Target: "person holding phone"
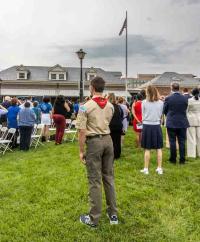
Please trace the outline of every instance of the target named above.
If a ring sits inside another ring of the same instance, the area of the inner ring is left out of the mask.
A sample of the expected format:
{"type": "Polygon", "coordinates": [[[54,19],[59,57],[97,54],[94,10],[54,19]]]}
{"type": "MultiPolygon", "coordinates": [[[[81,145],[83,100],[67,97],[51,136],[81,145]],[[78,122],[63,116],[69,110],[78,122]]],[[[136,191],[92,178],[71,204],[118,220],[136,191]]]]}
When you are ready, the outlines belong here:
{"type": "Polygon", "coordinates": [[[139,92],[136,96],[136,101],[133,103],[132,108],[132,113],[134,118],[133,121],[133,128],[136,134],[136,146],[139,147],[141,146],[141,140],[142,124],[142,101],[143,97],[139,92]]]}

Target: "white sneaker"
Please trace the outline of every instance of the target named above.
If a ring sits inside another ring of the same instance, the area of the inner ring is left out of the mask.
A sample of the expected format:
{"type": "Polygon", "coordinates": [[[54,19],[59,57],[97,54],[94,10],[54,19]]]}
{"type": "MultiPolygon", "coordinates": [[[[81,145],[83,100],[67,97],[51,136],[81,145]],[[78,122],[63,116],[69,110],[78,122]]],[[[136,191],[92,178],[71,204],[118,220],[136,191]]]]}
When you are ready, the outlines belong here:
{"type": "Polygon", "coordinates": [[[147,168],[143,168],[145,169],[140,170],[140,172],[145,174],[146,175],[150,174],[149,173],[149,172],[147,168]]]}
{"type": "Polygon", "coordinates": [[[156,170],[156,172],[160,175],[164,174],[163,173],[163,169],[158,167],[156,170]]]}

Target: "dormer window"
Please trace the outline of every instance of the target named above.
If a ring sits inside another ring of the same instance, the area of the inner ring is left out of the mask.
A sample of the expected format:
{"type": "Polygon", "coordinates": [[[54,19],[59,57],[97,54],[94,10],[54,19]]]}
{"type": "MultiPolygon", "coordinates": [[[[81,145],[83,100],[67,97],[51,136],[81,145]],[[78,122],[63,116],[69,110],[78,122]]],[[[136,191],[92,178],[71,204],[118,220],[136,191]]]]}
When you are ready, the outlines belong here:
{"type": "Polygon", "coordinates": [[[25,66],[21,65],[16,68],[17,74],[17,79],[22,80],[27,80],[29,76],[30,72],[25,66]]]}
{"type": "Polygon", "coordinates": [[[49,80],[67,80],[67,73],[65,69],[59,65],[55,65],[55,66],[49,69],[49,80]]]}
{"type": "Polygon", "coordinates": [[[59,80],[64,80],[65,79],[65,75],[63,74],[59,74],[59,80]]]}
{"type": "Polygon", "coordinates": [[[51,74],[51,80],[56,80],[57,79],[57,75],[55,74],[51,74]]]}
{"type": "Polygon", "coordinates": [[[19,75],[19,79],[25,79],[25,73],[24,72],[20,72],[19,75]]]}
{"type": "Polygon", "coordinates": [[[88,70],[86,77],[88,82],[89,81],[90,81],[97,76],[97,72],[92,66],[89,71],[88,70]]]}
{"type": "Polygon", "coordinates": [[[87,78],[88,81],[90,81],[97,76],[94,74],[92,74],[88,73],[87,78]]]}

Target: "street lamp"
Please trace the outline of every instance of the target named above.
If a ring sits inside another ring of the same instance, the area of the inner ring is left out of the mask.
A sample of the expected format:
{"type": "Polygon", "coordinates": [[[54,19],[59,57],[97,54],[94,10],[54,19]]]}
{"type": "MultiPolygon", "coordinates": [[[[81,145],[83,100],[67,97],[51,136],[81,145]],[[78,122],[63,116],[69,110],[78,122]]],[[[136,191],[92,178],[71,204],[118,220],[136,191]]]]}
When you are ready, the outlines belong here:
{"type": "Polygon", "coordinates": [[[84,97],[83,92],[83,84],[82,69],[82,62],[84,58],[86,53],[81,49],[75,53],[77,54],[77,55],[80,60],[80,103],[84,102],[83,101],[83,95],[84,97]]]}

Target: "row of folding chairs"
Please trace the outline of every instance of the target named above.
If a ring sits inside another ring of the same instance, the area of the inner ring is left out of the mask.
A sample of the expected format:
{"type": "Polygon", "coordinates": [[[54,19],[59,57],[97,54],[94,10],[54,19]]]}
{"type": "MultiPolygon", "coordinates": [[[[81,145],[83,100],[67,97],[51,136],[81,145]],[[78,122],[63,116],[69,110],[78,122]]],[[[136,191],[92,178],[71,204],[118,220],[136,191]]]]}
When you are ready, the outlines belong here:
{"type": "MultiPolygon", "coordinates": [[[[11,144],[13,139],[16,132],[16,129],[12,128],[8,129],[7,127],[2,127],[2,125],[0,125],[0,153],[5,154],[5,153],[7,150],[12,151],[10,144],[11,144]]],[[[43,131],[44,127],[44,124],[35,124],[33,130],[31,137],[31,142],[30,146],[36,148],[40,145],[44,145],[43,144],[41,141],[43,131]]],[[[65,130],[65,135],[64,140],[67,141],[74,142],[75,139],[77,134],[77,129],[75,128],[76,124],[76,120],[66,120],[67,125],[68,124],[66,129],[65,130]]],[[[18,140],[20,139],[18,136],[18,140]]],[[[50,130],[52,129],[51,127],[50,130]]]]}
{"type": "MultiPolygon", "coordinates": [[[[13,139],[16,132],[16,129],[12,128],[8,129],[7,127],[2,127],[2,125],[0,125],[0,153],[6,154],[5,153],[7,150],[12,151],[10,144],[11,144],[13,139]]],[[[33,134],[32,132],[31,139],[31,147],[32,145],[35,149],[36,148],[40,145],[43,145],[41,141],[42,133],[44,126],[43,124],[37,124],[39,125],[34,125],[33,134]]],[[[20,137],[18,137],[18,142],[19,144],[20,137]]]]}

